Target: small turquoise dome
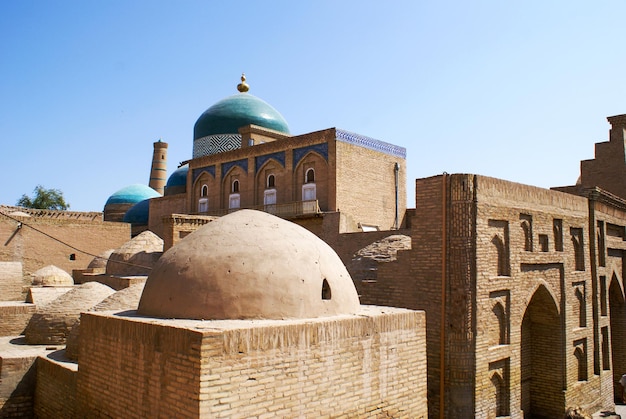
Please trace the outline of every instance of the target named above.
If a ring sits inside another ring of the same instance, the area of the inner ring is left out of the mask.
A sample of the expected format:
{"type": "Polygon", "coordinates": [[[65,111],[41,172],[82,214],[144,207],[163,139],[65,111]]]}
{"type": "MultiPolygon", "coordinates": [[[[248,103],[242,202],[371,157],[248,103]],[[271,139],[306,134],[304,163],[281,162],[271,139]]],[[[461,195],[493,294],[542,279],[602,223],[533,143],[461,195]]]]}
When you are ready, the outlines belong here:
{"type": "Polygon", "coordinates": [[[122,221],[127,223],[143,225],[147,225],[149,218],[149,203],[150,199],[146,199],[137,203],[128,210],[125,214],[122,221]]]}
{"type": "Polygon", "coordinates": [[[109,197],[104,207],[111,204],[135,204],[146,199],[160,197],[161,195],[153,189],[143,184],[133,184],[121,189],[117,191],[109,197]]]}
{"type": "Polygon", "coordinates": [[[168,179],[165,188],[177,186],[186,186],[187,176],[189,169],[188,163],[187,165],[182,166],[172,173],[168,179]]]}
{"type": "Polygon", "coordinates": [[[169,177],[165,187],[164,194],[166,196],[184,193],[186,192],[186,185],[189,168],[188,164],[180,167],[169,177]]]}
{"type": "Polygon", "coordinates": [[[248,93],[238,93],[238,94],[228,97],[218,102],[206,110],[197,120],[194,127],[194,141],[201,138],[211,135],[222,134],[237,134],[239,128],[251,124],[278,131],[286,134],[290,133],[287,122],[279,112],[265,101],[248,93]]]}

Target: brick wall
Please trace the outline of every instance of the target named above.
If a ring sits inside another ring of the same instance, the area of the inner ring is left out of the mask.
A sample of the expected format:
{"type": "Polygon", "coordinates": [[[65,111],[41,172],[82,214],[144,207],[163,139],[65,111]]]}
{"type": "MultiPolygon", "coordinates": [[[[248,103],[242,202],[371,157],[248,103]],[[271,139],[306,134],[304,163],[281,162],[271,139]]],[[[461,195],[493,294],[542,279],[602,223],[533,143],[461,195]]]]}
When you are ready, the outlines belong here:
{"type": "Polygon", "coordinates": [[[363,306],[361,315],[293,321],[219,321],[205,322],[127,318],[98,313],[83,314],[81,324],[80,368],[77,381],[77,414],[81,416],[148,417],[313,417],[397,417],[418,418],[427,416],[424,329],[425,313],[363,306]]]}
{"type": "Polygon", "coordinates": [[[75,410],[76,380],[78,365],[66,362],[62,363],[56,361],[49,357],[38,357],[36,363],[37,375],[37,383],[35,391],[34,412],[36,417],[41,419],[48,418],[52,419],[61,418],[70,418],[75,417],[75,410]]]}
{"type": "Polygon", "coordinates": [[[6,356],[3,353],[0,357],[0,418],[21,418],[33,416],[34,391],[36,378],[36,370],[34,363],[37,355],[31,356],[6,356]]]}
{"type": "Polygon", "coordinates": [[[406,209],[406,160],[401,158],[347,143],[336,141],[336,182],[337,210],[350,214],[356,223],[362,223],[379,226],[383,230],[388,230],[394,228],[396,203],[394,166],[397,162],[400,168],[398,179],[398,224],[402,223],[402,217],[406,209]]]}
{"type": "Polygon", "coordinates": [[[18,302],[0,302],[0,336],[17,336],[23,334],[23,332],[30,319],[36,310],[36,306],[34,304],[30,304],[18,302]]]}
{"type": "Polygon", "coordinates": [[[75,213],[76,217],[67,216],[55,218],[50,216],[41,216],[21,217],[22,227],[18,229],[18,221],[4,217],[0,214],[0,241],[5,245],[0,247],[0,261],[13,262],[21,262],[23,267],[23,287],[29,286],[31,281],[30,274],[47,265],[54,265],[71,274],[73,269],[85,269],[94,257],[90,255],[98,255],[106,250],[119,247],[130,239],[130,224],[120,223],[102,222],[101,217],[87,220],[81,218],[81,213],[75,213]],[[68,247],[60,242],[69,244],[77,249],[68,247]],[[28,227],[30,225],[45,234],[28,227]],[[54,240],[44,234],[50,235],[58,240],[54,240]],[[74,259],[69,258],[73,253],[74,259]]]}
{"type": "Polygon", "coordinates": [[[610,280],[614,275],[613,302],[605,301],[616,311],[621,310],[623,297],[621,277],[624,240],[625,211],[616,204],[597,208],[595,218],[589,216],[589,200],[577,196],[480,176],[468,175],[449,175],[416,180],[416,217],[411,220],[412,250],[399,252],[397,261],[378,264],[378,279],[359,287],[362,303],[422,309],[427,312],[429,412],[432,418],[439,414],[441,334],[441,267],[446,266],[444,361],[445,416],[454,417],[489,417],[502,416],[521,417],[530,397],[537,408],[554,415],[561,414],[566,405],[578,404],[592,411],[611,406],[613,373],[605,359],[625,329],[606,314],[601,316],[597,273],[602,273],[610,280]],[[596,267],[597,230],[594,226],[599,219],[623,236],[618,240],[607,238],[607,253],[620,261],[605,267],[596,267]],[[555,308],[544,322],[537,313],[534,322],[528,319],[529,307],[550,304],[555,308]],[[445,243],[442,239],[443,189],[446,184],[445,215],[445,243]],[[602,332],[612,343],[602,349],[602,332]],[[540,347],[549,338],[555,340],[551,345],[540,347]],[[540,388],[549,383],[553,394],[540,388]],[[544,365],[531,371],[529,365],[544,365]],[[445,259],[442,251],[443,242],[446,246],[445,259]],[[525,365],[523,357],[532,360],[525,365]]]}
{"type": "Polygon", "coordinates": [[[0,262],[0,301],[23,301],[23,282],[22,262],[0,262]]]}

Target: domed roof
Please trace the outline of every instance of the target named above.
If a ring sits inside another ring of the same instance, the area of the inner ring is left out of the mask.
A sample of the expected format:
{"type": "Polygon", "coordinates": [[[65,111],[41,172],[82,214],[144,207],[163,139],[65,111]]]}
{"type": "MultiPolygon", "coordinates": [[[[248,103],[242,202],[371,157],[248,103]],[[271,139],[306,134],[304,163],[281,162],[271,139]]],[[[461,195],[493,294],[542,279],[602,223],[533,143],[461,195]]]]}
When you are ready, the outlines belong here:
{"type": "Polygon", "coordinates": [[[163,240],[151,231],[148,230],[143,232],[124,244],[110,255],[107,263],[106,270],[106,275],[123,276],[141,276],[148,275],[150,271],[163,252],[163,240]]]}
{"type": "Polygon", "coordinates": [[[157,192],[148,186],[141,184],[133,184],[120,189],[110,196],[106,202],[105,206],[112,204],[134,204],[146,199],[162,196],[157,192]]]}
{"type": "Polygon", "coordinates": [[[24,332],[27,344],[64,344],[71,328],[80,317],[80,313],[88,310],[115,292],[112,288],[97,282],[87,282],[72,289],[37,311],[30,320],[24,332]]]}
{"type": "Polygon", "coordinates": [[[187,176],[189,169],[189,165],[185,164],[172,173],[168,179],[165,188],[177,186],[186,186],[187,176]]]}
{"type": "Polygon", "coordinates": [[[149,275],[139,305],[138,314],[166,318],[201,319],[253,319],[309,318],[356,313],[359,309],[359,301],[352,279],[337,254],[324,242],[312,233],[302,227],[264,212],[249,210],[241,210],[220,218],[198,229],[164,253],[149,275]]]}
{"type": "Polygon", "coordinates": [[[97,269],[106,268],[107,263],[110,256],[115,250],[116,249],[108,249],[97,256],[89,263],[88,268],[93,269],[97,269]]]}
{"type": "Polygon", "coordinates": [[[237,134],[239,128],[251,124],[289,134],[289,128],[287,122],[279,112],[266,102],[259,98],[247,93],[248,87],[245,81],[245,76],[242,76],[242,82],[238,87],[240,93],[226,98],[218,102],[206,110],[197,120],[194,127],[194,140],[216,134],[237,134]]]}
{"type": "Polygon", "coordinates": [[[147,225],[149,218],[149,203],[150,199],[146,199],[137,203],[130,208],[125,214],[122,221],[127,223],[143,225],[147,225]]]}
{"type": "Polygon", "coordinates": [[[32,285],[51,286],[61,286],[74,285],[73,279],[71,275],[65,271],[53,265],[49,265],[34,272],[33,277],[32,285]]]}

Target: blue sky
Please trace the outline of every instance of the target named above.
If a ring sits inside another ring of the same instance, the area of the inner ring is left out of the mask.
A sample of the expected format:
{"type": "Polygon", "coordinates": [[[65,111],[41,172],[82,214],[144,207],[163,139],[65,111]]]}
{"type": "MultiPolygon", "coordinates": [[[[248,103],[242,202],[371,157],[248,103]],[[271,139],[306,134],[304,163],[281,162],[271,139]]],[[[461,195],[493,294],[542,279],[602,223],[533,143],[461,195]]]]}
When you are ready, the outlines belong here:
{"type": "Polygon", "coordinates": [[[191,158],[193,125],[201,113],[218,100],[235,93],[241,72],[245,72],[253,94],[269,102],[283,114],[294,134],[336,127],[407,147],[409,202],[414,203],[414,179],[443,173],[475,173],[545,187],[573,184],[578,176],[580,160],[593,158],[595,142],[608,140],[607,116],[626,113],[624,73],[626,66],[622,17],[626,12],[624,1],[388,1],[160,1],[156,0],[58,1],[0,1],[0,168],[2,175],[0,204],[15,204],[22,194],[30,194],[37,184],[61,190],[74,211],[101,211],[108,196],[128,184],[148,182],[153,142],[160,138],[169,143],[169,174],[175,170],[178,162],[191,158]]]}

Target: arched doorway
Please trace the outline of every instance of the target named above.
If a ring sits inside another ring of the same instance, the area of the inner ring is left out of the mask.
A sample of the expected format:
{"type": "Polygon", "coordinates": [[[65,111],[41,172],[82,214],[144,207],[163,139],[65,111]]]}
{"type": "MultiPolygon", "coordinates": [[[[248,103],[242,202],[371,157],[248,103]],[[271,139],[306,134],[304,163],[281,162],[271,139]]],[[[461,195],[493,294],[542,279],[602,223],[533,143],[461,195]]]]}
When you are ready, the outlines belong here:
{"type": "Polygon", "coordinates": [[[526,309],[521,326],[521,407],[524,413],[524,418],[553,418],[562,416],[564,407],[563,382],[563,356],[561,322],[555,301],[544,286],[540,286],[536,291],[526,309]]]}
{"type": "Polygon", "coordinates": [[[626,346],[624,345],[626,341],[626,306],[623,293],[617,278],[614,274],[609,289],[609,304],[610,324],[611,346],[613,377],[614,397],[616,402],[622,402],[621,397],[621,389],[618,383],[622,374],[626,374],[626,346]]]}

